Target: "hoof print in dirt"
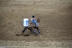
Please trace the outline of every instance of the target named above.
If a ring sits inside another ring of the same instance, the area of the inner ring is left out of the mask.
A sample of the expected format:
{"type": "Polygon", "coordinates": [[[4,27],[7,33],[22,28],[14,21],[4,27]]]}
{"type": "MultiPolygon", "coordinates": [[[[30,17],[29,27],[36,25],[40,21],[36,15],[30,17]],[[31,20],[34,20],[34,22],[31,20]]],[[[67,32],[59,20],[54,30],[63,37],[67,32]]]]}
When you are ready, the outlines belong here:
{"type": "Polygon", "coordinates": [[[26,36],[31,36],[29,34],[25,34],[27,35],[23,35],[26,36]]]}
{"type": "Polygon", "coordinates": [[[16,36],[20,36],[20,34],[16,34],[16,36]]]}

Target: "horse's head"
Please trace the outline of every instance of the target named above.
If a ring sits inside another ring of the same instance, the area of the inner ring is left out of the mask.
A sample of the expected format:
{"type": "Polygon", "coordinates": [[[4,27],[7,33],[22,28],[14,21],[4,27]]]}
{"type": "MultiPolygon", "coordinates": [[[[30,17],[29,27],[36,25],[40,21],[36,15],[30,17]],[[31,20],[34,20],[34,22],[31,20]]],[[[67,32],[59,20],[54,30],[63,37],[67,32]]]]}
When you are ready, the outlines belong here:
{"type": "Polygon", "coordinates": [[[40,22],[40,19],[37,19],[37,22],[40,22]]]}

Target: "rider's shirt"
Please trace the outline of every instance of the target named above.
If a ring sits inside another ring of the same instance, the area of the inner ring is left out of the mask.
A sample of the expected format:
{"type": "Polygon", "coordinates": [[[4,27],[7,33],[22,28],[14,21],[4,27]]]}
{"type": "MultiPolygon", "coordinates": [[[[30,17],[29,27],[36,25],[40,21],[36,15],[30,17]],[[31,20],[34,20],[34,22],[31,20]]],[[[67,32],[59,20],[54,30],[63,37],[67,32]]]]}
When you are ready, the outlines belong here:
{"type": "Polygon", "coordinates": [[[34,26],[38,26],[38,21],[37,23],[36,19],[33,19],[30,21],[36,25],[34,26]]]}

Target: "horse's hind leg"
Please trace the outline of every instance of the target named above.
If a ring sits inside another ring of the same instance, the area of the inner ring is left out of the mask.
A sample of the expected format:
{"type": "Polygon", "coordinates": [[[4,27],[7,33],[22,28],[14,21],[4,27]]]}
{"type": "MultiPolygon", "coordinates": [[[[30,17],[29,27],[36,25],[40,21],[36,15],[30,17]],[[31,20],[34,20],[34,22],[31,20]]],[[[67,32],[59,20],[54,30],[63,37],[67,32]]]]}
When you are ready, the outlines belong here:
{"type": "Polygon", "coordinates": [[[23,33],[29,28],[27,27],[26,26],[22,32],[23,33]]]}
{"type": "Polygon", "coordinates": [[[31,31],[29,32],[32,32],[32,27],[27,28],[31,31]]]}

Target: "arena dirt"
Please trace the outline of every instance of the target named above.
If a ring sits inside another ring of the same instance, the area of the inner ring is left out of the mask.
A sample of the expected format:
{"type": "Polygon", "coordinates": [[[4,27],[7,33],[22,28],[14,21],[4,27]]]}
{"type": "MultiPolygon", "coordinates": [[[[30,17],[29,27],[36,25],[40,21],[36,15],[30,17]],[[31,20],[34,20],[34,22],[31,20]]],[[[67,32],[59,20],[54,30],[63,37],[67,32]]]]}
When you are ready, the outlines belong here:
{"type": "Polygon", "coordinates": [[[0,0],[0,40],[15,41],[50,41],[48,40],[53,41],[67,41],[72,40],[72,0],[31,0],[33,1],[27,0],[0,0]],[[16,34],[21,34],[22,31],[24,27],[23,26],[22,22],[24,18],[28,18],[30,19],[33,14],[34,16],[35,14],[36,18],[40,18],[41,22],[38,24],[40,24],[40,28],[41,34],[40,34],[37,36],[36,36],[33,34],[31,34],[28,29],[25,33],[25,34],[29,34],[30,33],[30,36],[22,36],[24,35],[20,36],[16,36],[16,34]]]}

